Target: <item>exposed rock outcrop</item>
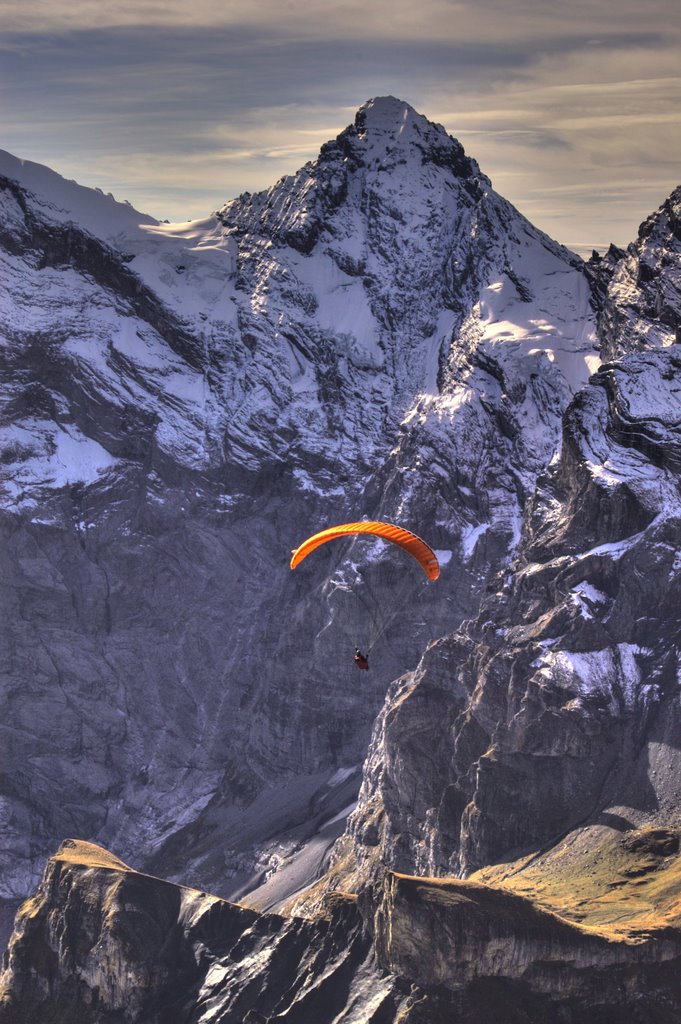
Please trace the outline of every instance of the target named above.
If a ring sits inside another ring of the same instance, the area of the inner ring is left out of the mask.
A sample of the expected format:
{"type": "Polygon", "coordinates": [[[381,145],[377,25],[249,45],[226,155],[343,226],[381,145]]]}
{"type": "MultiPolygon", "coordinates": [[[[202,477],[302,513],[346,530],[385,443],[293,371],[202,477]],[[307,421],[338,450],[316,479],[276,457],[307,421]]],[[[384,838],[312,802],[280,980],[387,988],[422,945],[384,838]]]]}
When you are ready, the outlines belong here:
{"type": "Polygon", "coordinates": [[[560,1020],[616,1020],[617,1008],[629,1019],[668,1020],[681,1004],[681,992],[677,980],[681,950],[681,934],[676,927],[619,939],[567,922],[518,895],[471,882],[429,879],[388,873],[380,900],[372,911],[378,960],[395,972],[410,977],[427,990],[442,986],[451,990],[483,990],[486,985],[499,1001],[494,1020],[513,1020],[524,995],[532,1009],[529,1020],[544,1020],[547,1006],[552,1004],[560,1020]]]}
{"type": "Polygon", "coordinates": [[[360,1019],[376,1023],[394,1020],[409,994],[409,986],[401,986],[375,964],[352,897],[329,898],[326,919],[313,923],[270,915],[264,916],[211,896],[132,871],[119,860],[94,845],[68,841],[50,861],[36,896],[22,907],[5,962],[0,991],[0,1019],[5,1024],[26,1024],[37,1021],[135,1024],[234,1021],[323,1021],[360,1019]]]}
{"type": "Polygon", "coordinates": [[[280,1022],[335,1024],[442,1024],[494,1020],[502,1024],[562,1022],[580,1024],[586,1015],[599,1024],[612,1024],[623,1019],[659,1024],[673,1021],[681,1005],[677,981],[681,943],[678,921],[652,930],[616,935],[570,922],[505,889],[481,884],[387,874],[381,886],[366,890],[360,898],[340,892],[328,893],[316,921],[260,913],[133,871],[102,848],[69,839],[49,862],[37,894],[22,907],[0,979],[0,1021],[5,1024],[32,1024],[37,1020],[86,1024],[260,1024],[280,1022]]]}
{"type": "Polygon", "coordinates": [[[607,288],[600,323],[603,359],[610,360],[632,351],[667,345],[681,341],[681,185],[669,197],[660,208],[641,224],[637,239],[616,264],[607,288]]]}

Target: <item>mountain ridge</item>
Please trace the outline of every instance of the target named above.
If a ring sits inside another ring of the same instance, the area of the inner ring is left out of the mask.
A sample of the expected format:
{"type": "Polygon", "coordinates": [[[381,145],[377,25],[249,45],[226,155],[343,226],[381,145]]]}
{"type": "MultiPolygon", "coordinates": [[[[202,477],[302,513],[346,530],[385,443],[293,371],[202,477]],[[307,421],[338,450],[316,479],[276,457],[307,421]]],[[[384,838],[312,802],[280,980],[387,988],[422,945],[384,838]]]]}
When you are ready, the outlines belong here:
{"type": "Polygon", "coordinates": [[[536,229],[499,195],[458,143],[399,100],[370,101],[318,159],[256,196],[244,194],[201,223],[111,229],[111,199],[89,196],[108,216],[90,215],[101,239],[11,181],[3,189],[2,259],[11,299],[0,307],[5,382],[3,543],[8,617],[4,719],[12,722],[3,799],[8,822],[4,897],[17,898],[30,892],[48,855],[65,834],[81,834],[150,872],[259,906],[318,913],[328,887],[356,892],[381,883],[385,871],[429,875],[486,871],[501,857],[516,862],[532,893],[538,884],[522,858],[540,853],[558,889],[567,883],[556,866],[564,837],[605,849],[601,821],[578,822],[586,800],[631,832],[653,826],[662,812],[676,808],[671,634],[675,628],[652,584],[634,583],[657,642],[634,620],[626,588],[656,565],[673,596],[676,464],[676,334],[681,318],[677,193],[648,222],[636,243],[587,265],[536,229]],[[355,543],[318,553],[291,575],[288,552],[317,527],[363,516],[404,523],[441,551],[442,579],[393,611],[359,692],[351,651],[369,642],[365,608],[388,604],[397,566],[391,552],[355,543]],[[634,749],[637,780],[619,786],[612,768],[634,749]],[[600,787],[609,799],[638,799],[634,816],[596,798],[600,787]],[[606,618],[621,618],[615,645],[606,618]],[[649,769],[667,781],[650,787],[649,769]]]}
{"type": "MultiPolygon", "coordinates": [[[[265,502],[272,507],[277,491],[301,495],[310,524],[321,515],[342,519],[341,508],[422,522],[411,478],[420,465],[438,466],[431,493],[434,545],[452,550],[450,536],[467,532],[466,562],[482,539],[495,561],[519,531],[518,478],[502,465],[514,447],[529,492],[536,468],[552,454],[558,439],[561,411],[572,388],[589,374],[580,346],[593,351],[588,285],[579,261],[535,231],[493,192],[457,143],[398,100],[366,104],[351,127],[315,163],[261,195],[231,202],[217,219],[186,226],[147,224],[134,229],[94,283],[89,245],[71,240],[37,269],[11,265],[15,308],[27,310],[19,324],[5,322],[6,333],[26,338],[24,352],[10,351],[19,394],[41,394],[47,413],[10,420],[10,469],[14,503],[42,509],[37,517],[58,527],[63,513],[60,463],[80,464],[95,498],[89,514],[77,514],[76,533],[95,556],[84,576],[96,583],[99,622],[116,620],[115,594],[129,589],[113,568],[104,568],[94,539],[141,528],[141,537],[206,517],[207,537],[190,543],[215,544],[223,523],[236,522],[235,536],[248,537],[238,522],[265,502]],[[291,225],[273,229],[270,220],[286,208],[294,222],[331,181],[340,181],[342,201],[331,208],[311,261],[285,240],[291,225]],[[535,252],[532,285],[548,307],[562,293],[564,320],[531,322],[528,286],[513,269],[535,252]],[[41,330],[61,309],[44,298],[53,288],[58,299],[64,274],[70,281],[71,304],[46,368],[41,330]],[[374,154],[385,151],[386,124],[399,124],[398,145],[377,164],[374,154]],[[96,511],[110,487],[115,498],[111,526],[96,511]],[[477,478],[485,448],[497,463],[487,484],[477,478]],[[401,205],[411,210],[411,229],[393,216],[401,205]],[[460,480],[451,494],[451,463],[457,461],[460,480]],[[452,449],[452,423],[465,441],[452,449]],[[464,515],[450,523],[452,507],[459,504],[464,515]],[[359,166],[368,145],[373,165],[359,166]],[[492,505],[474,509],[487,492],[492,505]],[[37,375],[28,393],[22,378],[37,375]],[[347,260],[365,261],[361,274],[347,260]],[[484,289],[484,275],[498,277],[484,289]]],[[[52,235],[34,234],[27,246],[53,247],[52,235]]],[[[347,603],[342,581],[331,585],[332,616],[334,597],[347,603]]],[[[280,548],[290,550],[299,540],[291,530],[280,548]]],[[[23,228],[10,220],[10,236],[21,241],[23,228]]],[[[87,193],[109,212],[110,200],[87,193]]]]}

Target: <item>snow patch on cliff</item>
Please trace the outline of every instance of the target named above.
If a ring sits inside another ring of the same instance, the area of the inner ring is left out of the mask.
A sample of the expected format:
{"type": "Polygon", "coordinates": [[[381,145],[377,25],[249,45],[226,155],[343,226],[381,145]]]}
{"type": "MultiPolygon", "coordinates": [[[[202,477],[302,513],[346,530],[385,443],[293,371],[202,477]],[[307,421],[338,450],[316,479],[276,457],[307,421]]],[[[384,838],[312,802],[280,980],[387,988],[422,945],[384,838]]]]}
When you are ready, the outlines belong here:
{"type": "Polygon", "coordinates": [[[9,501],[0,499],[0,503],[6,507],[21,507],[35,504],[39,497],[31,492],[33,488],[61,488],[72,483],[93,483],[103,473],[115,466],[118,461],[98,443],[85,435],[73,424],[58,425],[49,420],[29,419],[4,427],[0,438],[6,472],[2,483],[9,501]]]}

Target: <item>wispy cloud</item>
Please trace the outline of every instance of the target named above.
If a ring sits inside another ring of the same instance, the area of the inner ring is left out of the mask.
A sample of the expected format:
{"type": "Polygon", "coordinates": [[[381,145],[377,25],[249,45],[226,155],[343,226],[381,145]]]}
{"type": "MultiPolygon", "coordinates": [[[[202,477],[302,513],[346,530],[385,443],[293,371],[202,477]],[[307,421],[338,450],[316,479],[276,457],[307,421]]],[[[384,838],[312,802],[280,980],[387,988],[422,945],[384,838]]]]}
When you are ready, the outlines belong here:
{"type": "Polygon", "coordinates": [[[293,172],[351,120],[355,108],[370,96],[395,93],[460,137],[499,189],[550,233],[564,241],[567,224],[573,236],[627,242],[641,219],[678,183],[681,136],[678,127],[681,93],[677,0],[577,0],[562,6],[539,0],[421,0],[361,0],[193,0],[115,0],[103,6],[99,0],[4,0],[0,71],[0,143],[21,156],[45,162],[69,176],[120,194],[158,217],[201,216],[238,191],[266,187],[283,174],[293,172]]]}
{"type": "Polygon", "coordinates": [[[273,26],[280,35],[299,39],[360,38],[434,42],[446,37],[490,43],[523,38],[531,45],[540,40],[550,42],[562,36],[579,34],[588,45],[599,46],[612,34],[614,24],[619,32],[638,35],[651,24],[667,24],[675,9],[670,0],[647,0],[645,7],[633,0],[574,0],[568,5],[549,5],[543,0],[431,0],[414,5],[413,0],[307,0],[233,0],[196,0],[188,5],[185,0],[111,0],[105,5],[99,0],[3,0],[3,22],[5,33],[59,33],[81,29],[132,28],[230,29],[248,27],[263,30],[273,26]]]}

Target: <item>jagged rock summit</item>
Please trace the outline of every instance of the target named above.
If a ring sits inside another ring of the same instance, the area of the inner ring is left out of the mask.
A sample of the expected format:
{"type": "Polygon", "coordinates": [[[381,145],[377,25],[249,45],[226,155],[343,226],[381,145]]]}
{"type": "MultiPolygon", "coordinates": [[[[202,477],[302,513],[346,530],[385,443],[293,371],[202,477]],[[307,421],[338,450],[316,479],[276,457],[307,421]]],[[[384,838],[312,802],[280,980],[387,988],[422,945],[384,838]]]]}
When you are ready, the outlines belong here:
{"type": "Polygon", "coordinates": [[[605,359],[615,359],[628,352],[645,348],[666,347],[681,340],[679,325],[679,310],[681,306],[681,186],[674,190],[658,211],[652,214],[641,224],[637,238],[617,262],[608,291],[608,299],[603,317],[602,329],[605,359]]]}

